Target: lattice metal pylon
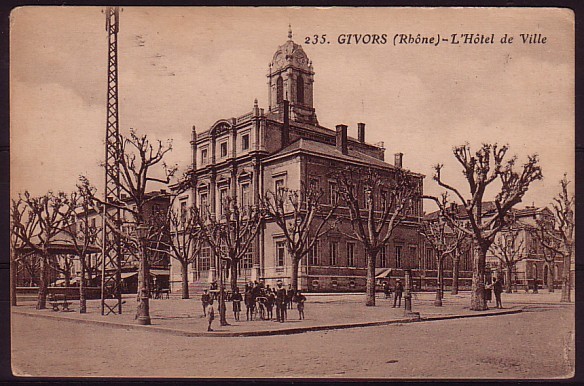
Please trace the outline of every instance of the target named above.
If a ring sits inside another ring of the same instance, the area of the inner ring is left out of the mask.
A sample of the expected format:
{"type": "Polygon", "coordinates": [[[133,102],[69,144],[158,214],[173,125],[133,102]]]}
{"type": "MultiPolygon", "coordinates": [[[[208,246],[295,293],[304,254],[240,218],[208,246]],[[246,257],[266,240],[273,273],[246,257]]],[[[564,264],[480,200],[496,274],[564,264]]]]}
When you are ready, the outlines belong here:
{"type": "MultiPolygon", "coordinates": [[[[119,7],[106,7],[106,30],[108,34],[108,76],[106,133],[105,150],[105,198],[107,202],[119,203],[121,195],[119,184],[120,171],[119,167],[120,147],[118,112],[118,87],[117,36],[119,28],[119,7]]],[[[122,250],[118,233],[121,228],[121,218],[120,209],[110,206],[104,206],[103,213],[102,261],[101,302],[101,315],[107,315],[111,313],[122,314],[121,281],[121,272],[122,250]]]]}

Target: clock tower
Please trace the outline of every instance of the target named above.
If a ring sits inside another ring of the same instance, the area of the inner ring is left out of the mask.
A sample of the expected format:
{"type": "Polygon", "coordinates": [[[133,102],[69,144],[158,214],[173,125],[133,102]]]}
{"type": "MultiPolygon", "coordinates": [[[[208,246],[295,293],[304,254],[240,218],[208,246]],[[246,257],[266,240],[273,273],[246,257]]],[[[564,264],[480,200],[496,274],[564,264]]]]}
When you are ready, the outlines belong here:
{"type": "Polygon", "coordinates": [[[283,118],[283,101],[288,99],[290,106],[290,119],[299,122],[313,124],[318,124],[314,107],[313,106],[313,91],[314,73],[312,65],[302,47],[292,41],[292,31],[289,27],[288,37],[288,41],[278,47],[269,66],[268,76],[269,94],[269,111],[283,118]]]}

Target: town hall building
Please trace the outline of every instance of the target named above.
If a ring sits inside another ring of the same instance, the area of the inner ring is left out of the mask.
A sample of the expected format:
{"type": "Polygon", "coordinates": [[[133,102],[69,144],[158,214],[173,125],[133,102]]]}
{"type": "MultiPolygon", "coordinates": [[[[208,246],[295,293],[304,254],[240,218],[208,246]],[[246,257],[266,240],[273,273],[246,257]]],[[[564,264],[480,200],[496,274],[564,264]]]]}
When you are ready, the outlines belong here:
{"type": "MultiPolygon", "coordinates": [[[[267,71],[269,105],[267,109],[260,108],[256,100],[251,111],[235,118],[219,119],[207,130],[200,132],[193,127],[191,144],[192,148],[191,168],[189,172],[193,187],[176,198],[176,210],[183,210],[194,205],[213,214],[220,214],[222,198],[230,195],[242,205],[257,205],[265,192],[283,187],[299,191],[302,183],[316,185],[325,192],[323,199],[329,203],[337,192],[337,183],[328,171],[345,167],[374,168],[388,174],[402,168],[403,154],[396,153],[392,164],[386,162],[383,144],[371,144],[366,141],[366,124],[358,123],[356,139],[348,135],[348,126],[340,124],[333,129],[320,126],[314,104],[314,67],[300,44],[293,42],[291,30],[286,42],[277,48],[267,71]]],[[[309,291],[361,291],[365,289],[366,259],[363,246],[356,240],[340,235],[351,233],[350,224],[345,223],[341,232],[330,231],[301,262],[299,273],[299,288],[309,291]]],[[[267,219],[239,268],[240,284],[252,280],[262,280],[271,285],[280,279],[288,285],[291,275],[291,259],[288,255],[283,235],[275,223],[267,219]]],[[[395,230],[391,242],[378,254],[377,267],[402,269],[419,267],[420,252],[420,243],[419,226],[423,215],[421,199],[414,206],[407,219],[395,230]]],[[[203,247],[189,270],[189,285],[197,292],[217,278],[216,262],[210,247],[203,247]]],[[[171,264],[171,292],[180,292],[181,282],[180,264],[171,264]]],[[[423,190],[423,175],[409,172],[417,180],[423,190]]]]}

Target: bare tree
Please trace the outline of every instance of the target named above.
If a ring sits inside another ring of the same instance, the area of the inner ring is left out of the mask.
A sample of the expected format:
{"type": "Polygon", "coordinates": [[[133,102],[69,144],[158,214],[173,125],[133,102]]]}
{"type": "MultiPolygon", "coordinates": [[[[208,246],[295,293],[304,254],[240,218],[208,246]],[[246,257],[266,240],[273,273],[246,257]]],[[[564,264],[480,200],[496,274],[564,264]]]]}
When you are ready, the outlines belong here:
{"type": "MultiPolygon", "coordinates": [[[[436,298],[434,304],[436,306],[442,306],[442,302],[444,286],[443,263],[447,256],[451,256],[453,260],[453,271],[458,268],[458,261],[455,261],[462,244],[466,238],[466,234],[457,227],[453,227],[448,225],[441,212],[435,220],[423,220],[420,232],[428,242],[434,251],[437,265],[437,283],[436,298]]],[[[442,202],[440,208],[447,208],[447,193],[443,193],[441,198],[442,202]]],[[[453,282],[454,280],[454,271],[453,273],[453,282]]]]}
{"type": "Polygon", "coordinates": [[[571,302],[571,279],[570,270],[574,248],[574,229],[575,225],[574,210],[574,196],[568,193],[569,182],[566,173],[560,182],[561,190],[552,203],[554,214],[553,218],[541,217],[537,219],[537,226],[533,229],[533,233],[545,249],[562,257],[563,261],[562,284],[562,291],[561,302],[571,302]]]}
{"type": "Polygon", "coordinates": [[[267,191],[262,200],[268,216],[274,221],[284,234],[288,253],[291,258],[292,267],[291,284],[294,291],[298,290],[298,272],[301,259],[313,249],[317,241],[329,231],[331,227],[324,227],[332,219],[338,204],[338,199],[330,205],[325,205],[322,201],[325,191],[315,186],[311,186],[301,182],[301,190],[292,190],[282,187],[275,192],[267,191]]]}
{"type": "MultiPolygon", "coordinates": [[[[157,250],[155,245],[160,238],[160,220],[147,215],[146,209],[148,204],[157,199],[167,195],[163,193],[148,193],[149,183],[157,183],[168,184],[176,171],[176,166],[168,167],[164,161],[164,156],[173,148],[170,140],[166,145],[159,141],[151,142],[146,135],[138,135],[134,129],[130,129],[129,136],[120,135],[118,142],[121,146],[117,149],[116,160],[119,166],[120,176],[117,182],[122,192],[130,198],[126,201],[120,202],[99,200],[95,195],[91,195],[100,205],[104,205],[108,208],[116,208],[128,212],[134,220],[130,222],[131,232],[124,232],[116,231],[129,248],[134,251],[141,251],[137,254],[139,262],[138,289],[138,302],[136,318],[140,324],[150,324],[149,307],[149,299],[150,293],[149,282],[151,258],[150,253],[157,250]],[[158,178],[153,176],[153,167],[161,166],[164,177],[158,178]]],[[[118,229],[118,224],[111,224],[111,229],[118,229]]],[[[115,175],[111,175],[114,181],[119,177],[115,175]]],[[[106,221],[110,221],[106,215],[106,221]]]]}
{"type": "Polygon", "coordinates": [[[91,255],[99,252],[99,236],[102,231],[100,227],[96,225],[94,214],[99,212],[94,198],[96,190],[85,177],[80,177],[76,192],[71,195],[71,199],[72,205],[75,209],[75,213],[76,223],[71,226],[64,227],[63,232],[67,234],[80,264],[79,289],[80,302],[79,313],[87,313],[86,293],[88,274],[90,274],[91,264],[90,259],[91,255]]]}
{"type": "MultiPolygon", "coordinates": [[[[51,251],[54,242],[64,227],[72,222],[74,208],[68,196],[62,192],[55,194],[51,192],[39,197],[34,197],[26,190],[17,202],[26,206],[25,213],[26,218],[22,218],[17,222],[13,222],[13,230],[22,243],[24,248],[37,255],[39,259],[39,289],[36,309],[45,309],[48,292],[49,276],[49,267],[51,256],[51,251]]],[[[15,208],[13,215],[19,210],[15,208]]]]}
{"type": "MultiPolygon", "coordinates": [[[[470,310],[483,310],[487,309],[485,297],[485,271],[486,255],[498,232],[509,223],[507,216],[511,209],[522,200],[531,183],[542,178],[542,174],[537,155],[529,155],[526,163],[519,168],[516,166],[517,158],[513,157],[505,159],[509,146],[499,146],[495,144],[483,144],[479,150],[473,152],[468,144],[454,147],[453,154],[460,165],[470,191],[470,198],[465,198],[459,189],[443,181],[441,173],[444,165],[439,164],[434,167],[435,171],[433,178],[440,186],[453,193],[463,206],[470,228],[457,227],[472,237],[474,250],[471,302],[470,310]],[[496,181],[500,182],[500,189],[494,199],[495,213],[488,218],[483,208],[486,189],[496,181]]],[[[440,207],[440,201],[435,197],[436,202],[440,207]]],[[[453,221],[449,221],[453,226],[457,226],[453,221]]],[[[446,216],[446,220],[453,218],[446,216]]]]}
{"type": "Polygon", "coordinates": [[[182,299],[189,299],[188,276],[188,267],[195,262],[204,243],[203,231],[199,224],[199,214],[198,210],[194,205],[183,212],[181,208],[176,211],[171,203],[167,212],[167,216],[168,226],[163,228],[164,232],[162,233],[161,242],[165,249],[171,252],[171,256],[178,261],[181,267],[182,293],[182,299]]]}
{"type": "Polygon", "coordinates": [[[199,225],[202,230],[205,241],[211,248],[218,258],[219,296],[220,325],[228,325],[226,318],[223,266],[225,264],[230,273],[230,284],[232,291],[237,287],[238,268],[262,226],[265,215],[263,210],[255,206],[239,205],[234,197],[226,196],[220,202],[220,208],[219,215],[212,215],[198,216],[199,225]]]}
{"type": "Polygon", "coordinates": [[[525,250],[524,240],[518,238],[520,230],[512,226],[507,228],[498,234],[490,248],[491,253],[498,259],[505,272],[505,290],[508,294],[512,292],[512,274],[517,264],[528,257],[528,255],[525,250]]]}
{"type": "Polygon", "coordinates": [[[39,266],[39,262],[37,257],[34,253],[25,251],[25,240],[31,240],[37,228],[36,217],[27,213],[27,207],[21,198],[11,200],[10,237],[10,260],[11,288],[10,293],[12,306],[17,306],[17,289],[18,271],[19,267],[24,271],[28,271],[31,281],[36,276],[39,266]]]}
{"type": "Polygon", "coordinates": [[[369,168],[348,167],[333,174],[338,183],[340,197],[342,201],[340,206],[347,205],[349,214],[344,213],[340,207],[338,213],[339,219],[348,218],[352,228],[352,234],[348,237],[354,237],[364,245],[367,261],[366,306],[375,306],[375,278],[376,258],[378,253],[389,241],[395,228],[407,219],[409,212],[418,206],[422,191],[420,181],[409,172],[401,169],[385,171],[369,168]]]}

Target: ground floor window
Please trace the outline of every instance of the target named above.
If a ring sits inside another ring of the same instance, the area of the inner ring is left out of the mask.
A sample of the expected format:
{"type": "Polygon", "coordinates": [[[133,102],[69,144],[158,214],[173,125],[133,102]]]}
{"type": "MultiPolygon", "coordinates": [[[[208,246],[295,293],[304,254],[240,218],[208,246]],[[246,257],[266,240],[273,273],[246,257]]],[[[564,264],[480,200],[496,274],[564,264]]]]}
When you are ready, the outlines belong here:
{"type": "Polygon", "coordinates": [[[202,271],[207,271],[210,269],[211,257],[211,248],[209,247],[203,247],[200,254],[199,259],[199,270],[202,271]]]}

